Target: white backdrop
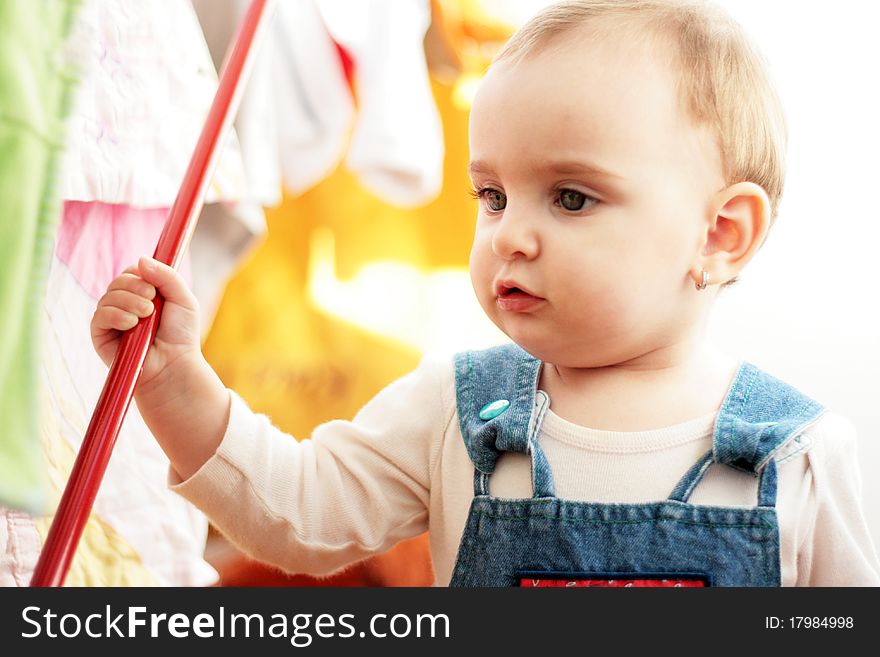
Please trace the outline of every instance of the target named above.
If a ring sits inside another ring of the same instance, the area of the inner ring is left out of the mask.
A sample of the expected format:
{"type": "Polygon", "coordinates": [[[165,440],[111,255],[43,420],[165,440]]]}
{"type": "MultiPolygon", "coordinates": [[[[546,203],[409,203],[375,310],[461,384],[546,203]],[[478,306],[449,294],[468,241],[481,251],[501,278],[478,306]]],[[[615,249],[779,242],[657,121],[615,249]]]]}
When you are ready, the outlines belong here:
{"type": "Polygon", "coordinates": [[[849,417],[858,428],[864,504],[876,546],[880,547],[880,335],[880,302],[874,287],[877,248],[880,244],[880,200],[876,196],[880,175],[880,55],[880,4],[869,0],[840,0],[832,4],[814,0],[719,0],[744,25],[767,57],[786,109],[790,127],[789,174],[779,218],[762,250],[742,274],[740,282],[721,296],[713,319],[712,333],[723,344],[793,384],[831,408],[849,417]]]}

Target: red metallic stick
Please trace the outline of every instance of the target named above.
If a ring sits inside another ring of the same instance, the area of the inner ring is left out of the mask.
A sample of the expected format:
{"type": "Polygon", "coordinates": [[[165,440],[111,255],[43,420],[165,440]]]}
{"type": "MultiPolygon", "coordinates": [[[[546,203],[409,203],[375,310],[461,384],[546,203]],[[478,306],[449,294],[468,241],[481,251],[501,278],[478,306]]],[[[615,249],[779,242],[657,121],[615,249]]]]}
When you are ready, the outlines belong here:
{"type": "MultiPolygon", "coordinates": [[[[129,406],[149,348],[156,334],[164,300],[158,294],[154,301],[155,312],[123,336],[56,513],[31,581],[33,587],[62,586],[90,513],[124,418],[129,406]]],[[[275,0],[252,0],[221,72],[218,88],[194,152],[154,254],[156,259],[177,269],[194,231],[208,185],[238,106],[255,53],[255,44],[268,23],[275,0]]]]}

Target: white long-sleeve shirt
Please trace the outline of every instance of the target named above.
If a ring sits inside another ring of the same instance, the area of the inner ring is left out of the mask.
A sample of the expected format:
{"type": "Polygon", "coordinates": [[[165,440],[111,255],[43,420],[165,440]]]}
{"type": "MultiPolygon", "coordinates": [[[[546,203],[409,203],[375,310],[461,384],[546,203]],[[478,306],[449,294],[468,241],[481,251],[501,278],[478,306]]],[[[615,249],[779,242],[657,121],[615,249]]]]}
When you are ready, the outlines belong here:
{"type": "MultiPolygon", "coordinates": [[[[251,556],[292,572],[321,575],[385,550],[401,540],[429,530],[436,584],[449,584],[472,495],[474,467],[466,451],[456,412],[453,358],[429,354],[413,372],[387,386],[350,421],[333,420],[316,428],[311,439],[300,441],[274,427],[266,416],[254,414],[233,391],[229,424],[216,453],[189,479],[182,482],[172,469],[168,475],[171,488],[201,508],[225,535],[251,556]]],[[[861,509],[861,485],[854,427],[842,416],[829,412],[779,455],[777,508],[780,528],[782,582],[784,586],[880,585],[880,565],[861,509]]],[[[557,497],[575,500],[634,503],[666,499],[689,467],[711,447],[715,413],[652,431],[620,432],[597,430],[573,424],[552,413],[552,400],[539,437],[554,475],[557,497]]],[[[690,503],[755,506],[757,498],[757,477],[715,464],[694,491],[690,503]]],[[[490,493],[500,497],[532,497],[530,466],[527,455],[505,453],[490,480],[490,493]]]]}

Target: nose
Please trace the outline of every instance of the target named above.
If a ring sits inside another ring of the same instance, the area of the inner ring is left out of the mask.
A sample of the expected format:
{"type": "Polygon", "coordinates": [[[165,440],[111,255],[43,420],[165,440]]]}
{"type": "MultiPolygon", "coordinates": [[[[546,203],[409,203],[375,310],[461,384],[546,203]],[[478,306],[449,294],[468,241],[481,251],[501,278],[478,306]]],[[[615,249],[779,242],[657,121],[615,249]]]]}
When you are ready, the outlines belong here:
{"type": "Polygon", "coordinates": [[[540,253],[540,243],[534,220],[530,218],[530,213],[523,208],[513,207],[508,198],[508,204],[501,218],[497,223],[492,238],[492,250],[499,257],[506,260],[510,260],[518,258],[533,259],[540,253]]]}

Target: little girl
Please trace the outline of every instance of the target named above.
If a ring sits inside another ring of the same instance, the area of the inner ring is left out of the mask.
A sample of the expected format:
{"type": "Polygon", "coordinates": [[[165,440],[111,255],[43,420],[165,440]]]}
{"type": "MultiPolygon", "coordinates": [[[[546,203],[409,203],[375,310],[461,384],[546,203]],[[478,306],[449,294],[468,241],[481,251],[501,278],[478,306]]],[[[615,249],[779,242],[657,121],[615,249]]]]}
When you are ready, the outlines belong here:
{"type": "Polygon", "coordinates": [[[171,461],[170,483],[247,553],[290,571],[323,575],[429,529],[437,584],[479,586],[700,586],[878,585],[880,570],[861,509],[854,432],[846,420],[749,363],[736,361],[710,347],[703,329],[715,298],[759,250],[776,215],[784,179],[784,121],[760,60],[731,19],[701,2],[662,0],[584,0],[559,3],[540,13],[514,36],[489,70],[474,102],[470,119],[470,174],[480,205],[469,270],[482,309],[513,343],[484,351],[424,358],[418,369],[384,389],[349,422],[329,421],[300,443],[280,431],[222,384],[200,353],[197,302],[175,271],[147,257],[112,281],[91,322],[95,349],[109,366],[122,333],[152,313],[155,293],[165,297],[164,313],[134,396],[140,412],[171,461]]]}

